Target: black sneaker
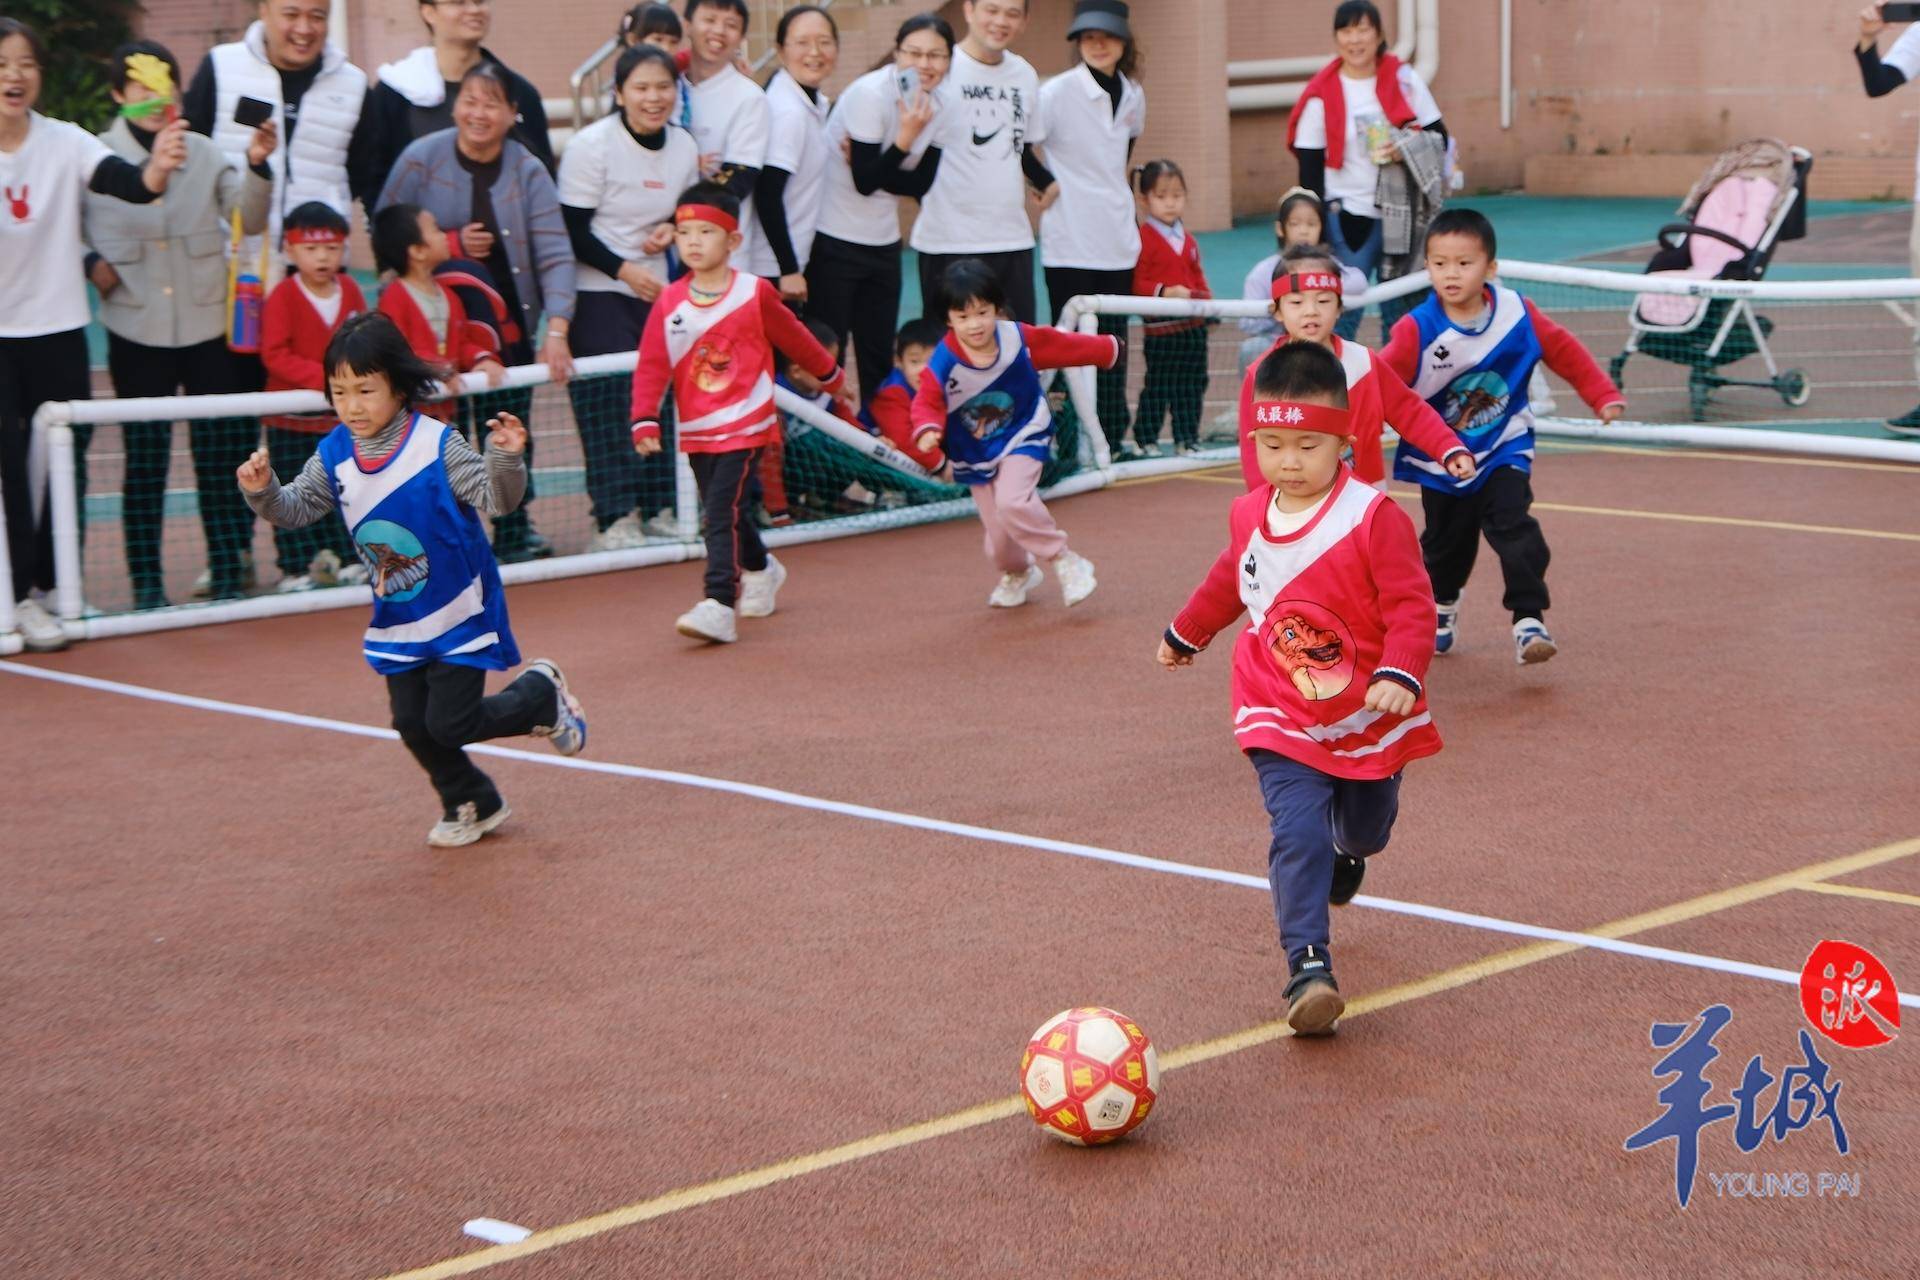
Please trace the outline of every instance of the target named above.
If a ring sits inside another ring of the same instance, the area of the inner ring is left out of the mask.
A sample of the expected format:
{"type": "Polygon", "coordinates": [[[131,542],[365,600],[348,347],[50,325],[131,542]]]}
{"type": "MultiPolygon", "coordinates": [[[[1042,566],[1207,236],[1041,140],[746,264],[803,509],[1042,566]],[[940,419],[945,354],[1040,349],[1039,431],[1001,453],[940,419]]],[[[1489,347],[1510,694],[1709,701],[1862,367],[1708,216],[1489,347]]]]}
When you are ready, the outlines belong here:
{"type": "Polygon", "coordinates": [[[1345,1005],[1332,971],[1330,957],[1324,947],[1309,946],[1297,961],[1290,965],[1291,976],[1285,992],[1288,1003],[1288,1024],[1298,1036],[1332,1035],[1345,1005]]]}
{"type": "Polygon", "coordinates": [[[1886,427],[1894,433],[1911,436],[1920,436],[1920,405],[1898,417],[1887,420],[1886,427]]]}
{"type": "Polygon", "coordinates": [[[1361,885],[1365,872],[1365,860],[1336,849],[1329,899],[1330,906],[1344,906],[1351,902],[1361,885]]]}

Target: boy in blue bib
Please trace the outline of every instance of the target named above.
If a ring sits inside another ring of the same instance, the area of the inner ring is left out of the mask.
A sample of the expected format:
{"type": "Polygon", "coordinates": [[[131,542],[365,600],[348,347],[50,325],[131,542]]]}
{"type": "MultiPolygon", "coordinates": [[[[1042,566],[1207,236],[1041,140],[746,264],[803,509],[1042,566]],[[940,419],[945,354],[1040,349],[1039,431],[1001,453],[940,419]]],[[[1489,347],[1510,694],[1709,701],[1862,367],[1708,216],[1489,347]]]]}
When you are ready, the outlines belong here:
{"type": "Polygon", "coordinates": [[[326,351],[327,395],[339,419],[290,485],[280,485],[264,448],[256,450],[236,474],[251,509],[278,528],[303,527],[339,509],[368,574],[374,609],[362,643],[367,662],[388,681],[394,728],[431,779],[444,807],[442,819],[427,836],[430,846],[457,847],[473,843],[505,821],[510,811],[492,782],[462,750],[467,743],[520,735],[545,736],[562,755],[575,755],[586,746],[587,721],[557,664],[537,659],[500,693],[485,696],[486,671],[506,671],[521,661],[509,624],[498,568],[479,517],[512,513],[526,491],[526,427],[510,413],[492,419],[484,459],[458,432],[412,408],[429,392],[436,377],[387,316],[372,312],[341,325],[326,351]]]}

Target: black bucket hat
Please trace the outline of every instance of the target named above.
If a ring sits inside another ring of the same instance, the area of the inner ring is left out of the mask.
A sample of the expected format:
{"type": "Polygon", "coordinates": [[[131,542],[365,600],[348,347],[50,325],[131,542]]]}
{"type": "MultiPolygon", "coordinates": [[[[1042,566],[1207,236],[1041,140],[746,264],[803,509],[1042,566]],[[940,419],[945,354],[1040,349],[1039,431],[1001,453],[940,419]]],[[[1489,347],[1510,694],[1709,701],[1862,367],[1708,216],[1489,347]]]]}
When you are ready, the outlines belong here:
{"type": "Polygon", "coordinates": [[[1076,0],[1074,17],[1065,36],[1071,40],[1088,31],[1100,31],[1125,40],[1132,39],[1129,23],[1129,5],[1122,0],[1076,0]]]}

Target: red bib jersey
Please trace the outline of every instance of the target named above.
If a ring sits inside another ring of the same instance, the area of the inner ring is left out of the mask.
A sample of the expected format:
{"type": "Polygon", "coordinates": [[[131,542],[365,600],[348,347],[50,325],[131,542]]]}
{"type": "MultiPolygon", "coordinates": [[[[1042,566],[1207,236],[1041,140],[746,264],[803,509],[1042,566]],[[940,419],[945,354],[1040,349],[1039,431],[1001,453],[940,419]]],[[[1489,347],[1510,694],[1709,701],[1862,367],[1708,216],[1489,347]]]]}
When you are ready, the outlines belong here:
{"type": "Polygon", "coordinates": [[[1251,617],[1235,643],[1233,658],[1234,733],[1242,750],[1267,749],[1330,775],[1355,780],[1380,780],[1398,773],[1409,761],[1438,752],[1443,744],[1429,712],[1423,682],[1433,651],[1435,605],[1412,521],[1389,497],[1364,484],[1344,465],[1319,511],[1303,528],[1281,537],[1271,534],[1266,517],[1275,491],[1265,484],[1232,504],[1229,545],[1169,629],[1168,639],[1190,650],[1203,649],[1246,610],[1251,617]],[[1417,691],[1413,711],[1402,717],[1365,709],[1367,688],[1378,677],[1417,691]]]}

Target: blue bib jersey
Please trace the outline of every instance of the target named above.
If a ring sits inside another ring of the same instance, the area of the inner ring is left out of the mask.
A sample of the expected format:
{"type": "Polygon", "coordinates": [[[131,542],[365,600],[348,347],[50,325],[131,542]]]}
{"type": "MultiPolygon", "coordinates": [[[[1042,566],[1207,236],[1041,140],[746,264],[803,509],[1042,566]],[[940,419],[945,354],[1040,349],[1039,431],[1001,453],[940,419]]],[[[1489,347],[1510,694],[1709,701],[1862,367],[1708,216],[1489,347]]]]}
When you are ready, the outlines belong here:
{"type": "Polygon", "coordinates": [[[479,514],[454,495],[442,457],[449,427],[434,419],[415,413],[399,446],[379,463],[363,464],[355,454],[353,435],[339,424],[317,446],[343,517],[369,575],[374,598],[372,615],[363,640],[363,653],[375,672],[390,677],[436,661],[489,670],[508,670],[521,661],[510,627],[497,564],[479,514]]]}
{"type": "Polygon", "coordinates": [[[1038,371],[1030,355],[1019,323],[1002,320],[997,326],[998,355],[992,365],[977,369],[959,356],[950,340],[938,345],[927,367],[944,389],[947,412],[943,446],[957,482],[971,486],[991,484],[1001,459],[1018,454],[1044,462],[1051,457],[1054,424],[1038,371]]]}
{"type": "Polygon", "coordinates": [[[1428,402],[1471,452],[1479,469],[1477,477],[1464,483],[1450,476],[1440,464],[1403,438],[1396,451],[1393,477],[1456,497],[1476,492],[1499,467],[1530,473],[1535,450],[1534,416],[1528,398],[1530,380],[1544,350],[1523,298],[1512,290],[1493,283],[1487,290],[1488,322],[1478,332],[1462,332],[1447,316],[1437,293],[1407,314],[1418,330],[1418,371],[1410,383],[1415,393],[1428,402]]]}

